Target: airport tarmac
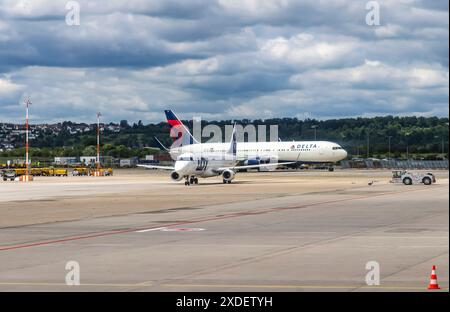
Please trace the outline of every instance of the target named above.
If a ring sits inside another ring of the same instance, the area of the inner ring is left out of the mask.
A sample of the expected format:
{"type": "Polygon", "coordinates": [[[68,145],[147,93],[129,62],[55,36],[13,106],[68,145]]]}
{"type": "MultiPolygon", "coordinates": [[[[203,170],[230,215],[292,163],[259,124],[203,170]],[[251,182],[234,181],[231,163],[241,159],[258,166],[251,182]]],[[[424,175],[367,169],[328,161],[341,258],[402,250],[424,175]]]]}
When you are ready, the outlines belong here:
{"type": "Polygon", "coordinates": [[[449,171],[436,172],[439,183],[431,186],[417,185],[410,186],[389,184],[390,171],[353,170],[329,172],[311,171],[237,174],[235,184],[223,185],[219,178],[200,180],[201,184],[187,187],[170,182],[167,175],[156,171],[129,170],[119,171],[112,177],[38,177],[32,183],[0,182],[0,291],[427,291],[432,264],[437,266],[438,281],[443,291],[448,291],[449,247],[449,171]],[[66,286],[66,263],[74,260],[80,264],[80,286],[66,286]],[[380,264],[380,286],[366,285],[366,263],[374,260],[380,264]]]}

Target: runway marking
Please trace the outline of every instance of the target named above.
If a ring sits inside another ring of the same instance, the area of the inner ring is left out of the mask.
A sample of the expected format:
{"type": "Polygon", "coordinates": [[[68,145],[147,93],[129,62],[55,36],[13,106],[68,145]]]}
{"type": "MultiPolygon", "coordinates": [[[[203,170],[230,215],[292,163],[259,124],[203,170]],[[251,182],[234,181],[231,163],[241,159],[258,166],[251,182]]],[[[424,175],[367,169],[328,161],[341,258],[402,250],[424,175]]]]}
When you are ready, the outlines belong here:
{"type": "Polygon", "coordinates": [[[140,230],[134,231],[137,233],[143,233],[153,231],[163,230],[167,228],[165,227],[160,227],[156,228],[151,228],[140,230]]]}
{"type": "MultiPolygon", "coordinates": [[[[284,207],[278,207],[257,211],[251,211],[234,213],[197,219],[169,224],[165,227],[173,227],[190,224],[234,218],[239,217],[265,214],[289,210],[297,209],[342,202],[372,198],[382,196],[400,194],[421,191],[428,191],[428,188],[422,188],[420,189],[415,189],[389,192],[370,195],[360,196],[326,201],[300,205],[284,207]]],[[[20,249],[34,247],[50,245],[86,239],[122,234],[144,230],[152,230],[156,228],[138,228],[122,230],[109,231],[93,234],[84,235],[52,240],[26,244],[22,244],[0,247],[0,251],[4,251],[20,249]]],[[[441,188],[446,186],[442,186],[441,188]]]]}
{"type": "Polygon", "coordinates": [[[27,248],[32,247],[42,246],[68,242],[73,241],[92,238],[96,238],[106,236],[119,234],[123,234],[136,231],[136,229],[129,229],[127,230],[109,231],[95,234],[87,235],[72,237],[61,239],[46,241],[39,242],[26,244],[17,245],[2,247],[1,246],[0,251],[5,251],[10,250],[27,248]]]}
{"type": "Polygon", "coordinates": [[[142,230],[138,230],[134,232],[138,233],[142,233],[154,231],[174,232],[197,232],[206,230],[203,228],[179,228],[163,227],[159,227],[157,228],[150,228],[142,230]]]}
{"type": "Polygon", "coordinates": [[[202,228],[164,228],[166,229],[162,229],[162,231],[173,232],[196,232],[203,231],[206,229],[202,228]]]}
{"type": "MultiPolygon", "coordinates": [[[[206,288],[254,288],[277,289],[361,289],[370,289],[377,290],[375,289],[408,290],[427,290],[426,286],[421,287],[415,286],[377,286],[355,285],[244,285],[222,284],[224,285],[216,284],[163,284],[160,286],[167,287],[191,287],[195,288],[199,287],[206,288]]],[[[448,288],[441,288],[441,290],[445,290],[448,288]]]]}
{"type": "Polygon", "coordinates": [[[79,285],[74,286],[72,285],[68,285],[64,283],[39,282],[0,282],[0,286],[45,286],[66,287],[75,289],[79,287],[85,286],[94,287],[137,287],[148,286],[152,286],[154,285],[149,283],[149,282],[133,284],[125,284],[103,283],[82,283],[79,285]]]}

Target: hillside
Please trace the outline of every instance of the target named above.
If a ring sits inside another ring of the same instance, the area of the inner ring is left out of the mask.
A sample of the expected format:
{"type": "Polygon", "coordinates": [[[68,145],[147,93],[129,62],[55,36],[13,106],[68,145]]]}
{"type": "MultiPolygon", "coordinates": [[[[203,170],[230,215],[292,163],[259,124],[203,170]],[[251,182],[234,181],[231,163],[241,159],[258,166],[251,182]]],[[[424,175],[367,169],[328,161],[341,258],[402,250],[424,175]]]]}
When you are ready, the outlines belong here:
{"type": "MultiPolygon", "coordinates": [[[[370,151],[370,156],[385,155],[388,149],[388,137],[391,136],[391,152],[398,157],[408,149],[409,153],[424,154],[438,154],[442,153],[444,142],[444,151],[448,150],[448,118],[428,117],[399,117],[388,116],[384,117],[332,119],[328,120],[316,120],[312,119],[302,120],[291,118],[256,120],[241,120],[236,122],[244,126],[249,124],[260,125],[279,125],[279,137],[283,140],[314,140],[314,130],[312,126],[317,125],[317,139],[335,141],[347,149],[349,154],[367,156],[367,141],[369,137],[370,151]]],[[[31,144],[35,156],[49,157],[54,156],[78,156],[95,154],[96,134],[96,126],[69,122],[62,122],[57,127],[49,125],[37,125],[32,127],[32,134],[31,144]]],[[[165,144],[170,146],[172,140],[169,136],[169,127],[165,122],[145,125],[140,121],[131,126],[124,120],[119,124],[102,124],[102,150],[104,155],[118,157],[142,156],[156,151],[145,150],[145,147],[156,147],[155,135],[165,144]]],[[[5,142],[12,145],[7,151],[4,145],[1,156],[22,155],[22,150],[24,139],[22,126],[17,126],[15,139],[11,142],[5,142]]],[[[203,122],[202,126],[210,124],[216,125],[224,129],[224,126],[232,124],[231,120],[203,122]]],[[[193,122],[184,121],[191,129],[193,122]]],[[[3,141],[8,133],[3,132],[3,141]]],[[[203,138],[204,142],[209,138],[203,138]]]]}

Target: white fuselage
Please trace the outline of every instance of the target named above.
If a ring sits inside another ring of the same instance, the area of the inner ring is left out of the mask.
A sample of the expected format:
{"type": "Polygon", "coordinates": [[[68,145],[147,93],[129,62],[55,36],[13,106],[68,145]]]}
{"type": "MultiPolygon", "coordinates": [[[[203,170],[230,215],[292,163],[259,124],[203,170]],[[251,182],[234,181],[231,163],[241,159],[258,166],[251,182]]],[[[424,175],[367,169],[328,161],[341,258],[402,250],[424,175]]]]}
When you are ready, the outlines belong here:
{"type": "MultiPolygon", "coordinates": [[[[336,143],[325,141],[294,141],[290,142],[242,142],[237,145],[237,154],[236,159],[239,161],[256,160],[255,159],[272,162],[277,161],[290,161],[310,163],[310,162],[327,163],[331,163],[339,161],[347,157],[347,152],[336,143]]],[[[194,144],[173,148],[170,151],[171,155],[175,158],[182,154],[191,153],[199,157],[203,154],[209,155],[214,154],[221,154],[226,153],[229,147],[229,143],[205,143],[201,144],[194,144]]]]}
{"type": "Polygon", "coordinates": [[[180,177],[188,175],[189,176],[196,176],[205,178],[215,176],[222,174],[218,170],[219,168],[228,167],[232,167],[237,164],[237,160],[231,156],[226,154],[222,155],[214,154],[209,153],[202,156],[188,153],[179,156],[175,164],[174,170],[180,175],[180,177]]]}

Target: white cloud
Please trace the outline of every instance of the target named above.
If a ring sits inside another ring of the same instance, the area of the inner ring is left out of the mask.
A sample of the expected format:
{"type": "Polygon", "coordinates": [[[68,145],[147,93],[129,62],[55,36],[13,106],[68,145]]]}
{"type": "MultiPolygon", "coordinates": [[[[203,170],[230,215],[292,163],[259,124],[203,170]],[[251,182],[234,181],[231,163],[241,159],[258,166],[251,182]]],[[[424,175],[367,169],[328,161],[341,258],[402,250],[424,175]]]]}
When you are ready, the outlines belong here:
{"type": "Polygon", "coordinates": [[[33,113],[36,120],[92,120],[99,109],[109,121],[121,119],[155,121],[163,119],[162,110],[168,107],[189,115],[193,114],[222,119],[231,117],[312,116],[320,118],[342,116],[381,114],[429,114],[448,115],[448,48],[448,5],[419,0],[381,1],[381,26],[371,27],[365,24],[365,1],[360,1],[223,0],[149,1],[141,0],[81,1],[81,26],[75,27],[65,26],[65,0],[2,0],[0,4],[0,105],[3,118],[23,118],[19,103],[24,94],[32,96],[34,102],[33,113]]]}
{"type": "Polygon", "coordinates": [[[397,67],[390,66],[378,61],[366,60],[364,64],[358,66],[340,69],[326,70],[316,70],[306,74],[294,75],[290,78],[291,85],[306,88],[320,88],[324,85],[331,86],[335,86],[359,89],[399,89],[408,90],[414,88],[447,88],[449,81],[449,71],[440,66],[416,67],[417,66],[397,67]]]}
{"type": "Polygon", "coordinates": [[[386,26],[382,26],[375,28],[375,33],[377,37],[384,38],[391,38],[396,37],[402,34],[404,31],[402,27],[398,25],[387,24],[386,26]]]}
{"type": "Polygon", "coordinates": [[[261,48],[262,54],[269,59],[281,61],[293,66],[297,66],[301,68],[308,67],[320,67],[329,66],[341,62],[345,62],[356,51],[359,45],[357,41],[347,38],[336,38],[332,41],[327,41],[316,38],[312,35],[303,33],[289,38],[280,37],[268,40],[261,48]]]}
{"type": "Polygon", "coordinates": [[[0,77],[0,98],[4,98],[2,97],[8,98],[12,97],[23,90],[24,90],[24,86],[19,84],[12,83],[12,82],[6,79],[1,79],[0,77]]]}

